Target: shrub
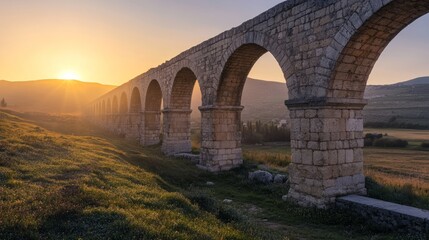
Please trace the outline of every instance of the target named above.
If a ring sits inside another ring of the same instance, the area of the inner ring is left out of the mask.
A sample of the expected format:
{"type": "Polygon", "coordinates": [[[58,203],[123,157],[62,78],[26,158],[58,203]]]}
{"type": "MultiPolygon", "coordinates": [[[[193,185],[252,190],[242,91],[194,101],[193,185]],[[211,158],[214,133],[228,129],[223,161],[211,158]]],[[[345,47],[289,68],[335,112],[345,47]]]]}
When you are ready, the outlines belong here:
{"type": "Polygon", "coordinates": [[[421,145],[422,148],[429,148],[429,142],[422,142],[421,145]]]}
{"type": "Polygon", "coordinates": [[[373,133],[369,133],[365,135],[364,142],[364,146],[369,147],[367,146],[372,146],[374,145],[374,141],[377,139],[379,139],[383,138],[383,134],[373,133]]]}
{"type": "Polygon", "coordinates": [[[383,134],[373,133],[369,133],[365,135],[365,138],[371,139],[372,140],[379,139],[383,137],[383,134]]]}
{"type": "Polygon", "coordinates": [[[285,126],[279,126],[275,124],[271,123],[262,123],[261,121],[253,122],[250,121],[242,125],[242,142],[246,144],[256,144],[266,142],[290,142],[290,130],[285,126]]]}
{"type": "Polygon", "coordinates": [[[367,147],[373,146],[373,140],[374,139],[366,138],[364,140],[364,146],[367,147]]]}
{"type": "Polygon", "coordinates": [[[407,147],[408,145],[408,141],[400,139],[394,138],[388,137],[390,138],[382,138],[374,140],[373,145],[377,147],[407,147]]]}

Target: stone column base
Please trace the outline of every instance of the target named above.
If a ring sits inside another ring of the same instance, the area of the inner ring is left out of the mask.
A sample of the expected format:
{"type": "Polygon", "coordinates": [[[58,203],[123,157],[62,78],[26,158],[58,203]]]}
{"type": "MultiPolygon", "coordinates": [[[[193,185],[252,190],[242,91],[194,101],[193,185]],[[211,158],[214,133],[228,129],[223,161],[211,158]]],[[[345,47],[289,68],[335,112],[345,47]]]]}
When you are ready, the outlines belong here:
{"type": "Polygon", "coordinates": [[[143,141],[142,140],[140,141],[142,145],[147,146],[156,145],[160,143],[161,120],[161,112],[159,111],[145,111],[144,114],[144,133],[142,137],[143,141]]]}
{"type": "Polygon", "coordinates": [[[210,149],[204,148],[206,149],[201,149],[200,157],[200,161],[197,166],[202,169],[212,172],[227,171],[239,167],[243,164],[242,153],[242,149],[240,148],[230,149],[232,148],[220,149],[210,149]]]}
{"type": "Polygon", "coordinates": [[[241,166],[243,162],[241,144],[241,112],[243,108],[242,106],[211,106],[207,107],[199,107],[202,114],[202,137],[201,156],[199,164],[199,167],[212,172],[225,171],[241,166]]]}
{"type": "Polygon", "coordinates": [[[140,129],[142,118],[142,114],[140,113],[130,113],[129,116],[129,124],[126,129],[126,133],[125,135],[126,139],[135,140],[139,141],[140,139],[140,129]]]}
{"type": "Polygon", "coordinates": [[[173,155],[179,153],[188,153],[192,151],[191,136],[191,123],[190,116],[193,110],[171,109],[164,109],[163,112],[163,116],[164,122],[162,152],[167,155],[173,155]]]}
{"type": "Polygon", "coordinates": [[[291,186],[288,195],[288,199],[302,206],[307,207],[328,208],[334,204],[338,196],[343,196],[351,194],[366,195],[365,178],[363,174],[358,172],[363,171],[363,167],[361,164],[337,166],[312,166],[298,165],[293,163],[288,166],[291,186]],[[342,174],[340,173],[341,169],[349,169],[358,174],[345,176],[348,173],[342,174]],[[335,171],[337,174],[332,175],[335,171]]]}
{"type": "Polygon", "coordinates": [[[302,206],[314,206],[320,208],[327,208],[334,204],[337,197],[352,194],[366,194],[363,166],[363,120],[362,109],[366,102],[362,101],[341,101],[341,99],[324,99],[319,101],[313,101],[309,103],[289,102],[288,106],[290,110],[291,122],[291,136],[292,162],[289,167],[290,188],[288,198],[302,206]]]}

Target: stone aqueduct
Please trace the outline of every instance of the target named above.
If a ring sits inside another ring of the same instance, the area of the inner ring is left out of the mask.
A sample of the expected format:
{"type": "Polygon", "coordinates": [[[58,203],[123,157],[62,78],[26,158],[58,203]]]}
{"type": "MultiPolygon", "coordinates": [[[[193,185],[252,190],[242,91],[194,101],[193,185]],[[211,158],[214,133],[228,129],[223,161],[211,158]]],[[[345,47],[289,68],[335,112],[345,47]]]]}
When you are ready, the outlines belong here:
{"type": "Polygon", "coordinates": [[[291,135],[292,163],[289,168],[291,188],[288,197],[303,206],[327,207],[339,196],[350,194],[366,194],[363,170],[363,121],[362,110],[366,103],[363,97],[367,79],[377,59],[385,47],[402,29],[421,16],[429,12],[429,0],[288,0],[237,27],[223,33],[198,45],[157,67],[129,81],[93,102],[86,112],[91,121],[113,132],[138,140],[144,145],[159,144],[161,129],[163,134],[162,149],[165,155],[191,151],[190,132],[190,108],[192,92],[195,82],[199,83],[202,94],[202,105],[199,109],[202,117],[202,142],[199,166],[213,172],[229,170],[242,164],[241,136],[241,95],[246,78],[254,63],[266,52],[270,52],[278,62],[287,80],[289,99],[286,104],[291,113],[291,135]]]}

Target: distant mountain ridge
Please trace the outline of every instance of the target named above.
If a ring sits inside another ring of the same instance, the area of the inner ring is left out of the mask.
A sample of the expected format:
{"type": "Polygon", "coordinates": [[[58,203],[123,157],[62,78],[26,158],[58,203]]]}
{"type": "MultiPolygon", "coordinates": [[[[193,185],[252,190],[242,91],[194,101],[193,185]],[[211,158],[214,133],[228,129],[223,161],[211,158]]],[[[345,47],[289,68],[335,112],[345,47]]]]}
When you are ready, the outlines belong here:
{"type": "Polygon", "coordinates": [[[392,85],[401,86],[405,86],[420,85],[429,84],[429,76],[425,76],[427,77],[421,77],[410,80],[407,81],[394,84],[392,85]]]}
{"type": "Polygon", "coordinates": [[[5,98],[9,107],[19,111],[34,112],[41,112],[61,114],[80,114],[87,104],[93,100],[115,88],[117,86],[105,85],[98,83],[84,82],[73,80],[44,79],[44,80],[21,81],[15,82],[0,80],[0,98],[5,98]]]}

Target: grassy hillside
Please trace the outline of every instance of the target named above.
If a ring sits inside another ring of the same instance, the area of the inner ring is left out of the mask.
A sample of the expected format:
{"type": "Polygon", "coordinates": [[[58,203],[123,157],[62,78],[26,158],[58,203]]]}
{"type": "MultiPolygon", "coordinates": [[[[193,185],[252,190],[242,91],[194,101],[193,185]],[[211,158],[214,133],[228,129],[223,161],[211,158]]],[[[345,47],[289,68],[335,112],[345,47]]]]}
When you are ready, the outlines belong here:
{"type": "MultiPolygon", "coordinates": [[[[247,173],[256,169],[270,153],[259,156],[263,151],[254,152],[246,150],[246,165],[235,171],[219,174],[212,174],[199,170],[191,161],[161,156],[160,147],[144,148],[135,143],[101,133],[78,118],[68,118],[54,117],[29,121],[0,111],[0,239],[212,239],[404,239],[402,235],[377,233],[361,219],[357,219],[342,212],[306,209],[284,202],[281,198],[287,191],[287,185],[259,185],[247,180],[247,173]],[[206,185],[209,180],[215,185],[206,185]],[[222,201],[231,198],[231,203],[222,201]]],[[[287,170],[287,156],[278,161],[285,161],[277,171],[287,170]]],[[[286,147],[274,154],[282,154],[286,147]]]]}
{"type": "Polygon", "coordinates": [[[91,83],[76,81],[54,80],[40,80],[36,81],[14,82],[4,81],[0,81],[0,98],[5,98],[10,108],[21,111],[55,113],[79,114],[86,105],[88,103],[100,96],[115,88],[115,86],[104,85],[96,83],[91,83]]]}
{"type": "Polygon", "coordinates": [[[369,104],[365,107],[364,114],[366,122],[386,122],[409,123],[429,126],[429,84],[421,84],[411,85],[412,81],[405,84],[400,84],[380,86],[368,86],[365,97],[369,99],[369,104]]]}
{"type": "MultiPolygon", "coordinates": [[[[212,215],[200,210],[181,194],[167,189],[166,183],[161,178],[125,161],[126,153],[105,140],[97,137],[82,137],[66,136],[51,132],[13,116],[4,113],[0,113],[0,225],[0,239],[38,239],[42,238],[55,239],[65,238],[70,239],[84,238],[89,239],[168,239],[206,239],[210,236],[215,239],[227,238],[232,239],[246,239],[247,235],[222,222],[212,215]]],[[[142,155],[142,161],[147,157],[142,155]]]]}

